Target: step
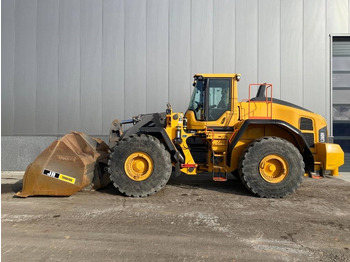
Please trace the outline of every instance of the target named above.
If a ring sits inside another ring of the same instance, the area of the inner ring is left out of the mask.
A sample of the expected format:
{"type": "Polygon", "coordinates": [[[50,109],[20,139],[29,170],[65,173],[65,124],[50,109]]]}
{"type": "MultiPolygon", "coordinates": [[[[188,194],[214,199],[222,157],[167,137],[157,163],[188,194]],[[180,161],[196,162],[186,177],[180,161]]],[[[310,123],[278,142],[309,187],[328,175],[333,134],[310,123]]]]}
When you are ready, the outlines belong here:
{"type": "Polygon", "coordinates": [[[218,169],[225,170],[226,172],[226,167],[220,166],[213,166],[213,169],[218,169]]]}
{"type": "Polygon", "coordinates": [[[217,182],[226,182],[227,180],[227,178],[225,177],[213,177],[213,180],[217,182]]]}
{"type": "Polygon", "coordinates": [[[227,155],[225,154],[219,154],[213,153],[214,156],[219,157],[223,157],[227,155]]]}

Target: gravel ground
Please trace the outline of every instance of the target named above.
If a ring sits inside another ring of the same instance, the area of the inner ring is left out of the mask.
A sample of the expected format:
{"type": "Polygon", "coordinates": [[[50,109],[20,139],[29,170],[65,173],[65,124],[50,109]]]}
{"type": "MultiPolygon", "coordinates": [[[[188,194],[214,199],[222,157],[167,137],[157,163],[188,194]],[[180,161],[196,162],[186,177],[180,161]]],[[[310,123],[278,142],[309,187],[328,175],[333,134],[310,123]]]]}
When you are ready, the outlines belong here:
{"type": "Polygon", "coordinates": [[[252,196],[241,183],[232,177],[226,182],[213,182],[208,174],[191,177],[183,175],[171,179],[165,189],[152,197],[137,199],[122,196],[111,186],[99,191],[80,192],[70,197],[31,197],[24,199],[12,197],[21,187],[23,173],[2,172],[1,215],[2,220],[1,251],[3,261],[177,261],[350,261],[350,184],[348,176],[344,176],[344,180],[335,177],[319,179],[305,178],[301,187],[293,194],[283,199],[263,199],[252,196]]]}

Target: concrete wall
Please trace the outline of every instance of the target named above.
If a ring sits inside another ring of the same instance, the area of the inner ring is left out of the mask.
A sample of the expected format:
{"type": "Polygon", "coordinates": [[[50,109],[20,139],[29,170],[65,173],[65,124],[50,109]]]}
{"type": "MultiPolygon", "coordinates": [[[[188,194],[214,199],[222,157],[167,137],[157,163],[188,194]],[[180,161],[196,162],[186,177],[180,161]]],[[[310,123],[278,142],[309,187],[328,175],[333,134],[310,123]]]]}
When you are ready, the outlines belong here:
{"type": "MultiPolygon", "coordinates": [[[[329,33],[350,33],[350,0],[191,0],[59,0],[2,0],[2,137],[2,153],[11,152],[22,155],[20,144],[13,145],[10,141],[23,141],[16,136],[34,136],[45,144],[46,136],[57,137],[75,129],[96,136],[107,135],[111,121],[115,118],[126,119],[140,113],[164,111],[166,103],[170,101],[176,111],[184,111],[188,104],[191,90],[192,76],[196,73],[242,73],[242,79],[239,85],[239,99],[247,98],[248,83],[257,82],[270,82],[274,84],[274,96],[305,107],[324,116],[329,119],[330,108],[329,73],[329,33]]],[[[7,161],[2,161],[2,170],[9,169],[7,161]]],[[[36,151],[25,157],[34,159],[36,151]]]]}
{"type": "MultiPolygon", "coordinates": [[[[1,156],[1,170],[12,171],[24,171],[29,164],[44,150],[53,142],[62,136],[1,136],[1,145],[2,149],[1,156]]],[[[108,143],[109,136],[98,136],[107,143],[108,143]]]]}

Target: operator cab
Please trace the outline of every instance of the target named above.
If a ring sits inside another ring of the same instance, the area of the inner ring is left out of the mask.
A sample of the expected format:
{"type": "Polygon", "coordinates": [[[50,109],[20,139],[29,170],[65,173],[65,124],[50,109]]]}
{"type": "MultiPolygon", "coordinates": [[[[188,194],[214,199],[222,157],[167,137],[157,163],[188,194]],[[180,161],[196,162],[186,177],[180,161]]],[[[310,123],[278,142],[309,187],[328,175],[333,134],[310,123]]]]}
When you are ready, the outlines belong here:
{"type": "Polygon", "coordinates": [[[188,122],[188,128],[191,129],[220,128],[227,126],[232,117],[233,99],[233,87],[237,76],[236,74],[218,75],[213,74],[209,75],[195,75],[193,84],[194,88],[188,109],[186,113],[186,117],[188,122]]]}

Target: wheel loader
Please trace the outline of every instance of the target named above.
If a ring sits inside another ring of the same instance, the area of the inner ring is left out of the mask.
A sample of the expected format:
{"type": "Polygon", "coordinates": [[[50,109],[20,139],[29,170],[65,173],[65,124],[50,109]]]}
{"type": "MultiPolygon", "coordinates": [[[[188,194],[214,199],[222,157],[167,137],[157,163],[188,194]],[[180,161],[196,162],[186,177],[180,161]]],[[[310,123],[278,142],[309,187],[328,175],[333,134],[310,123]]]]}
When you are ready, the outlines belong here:
{"type": "Polygon", "coordinates": [[[159,191],[166,185],[172,173],[194,175],[210,172],[214,181],[226,181],[229,174],[236,176],[252,194],[260,197],[281,198],[293,193],[300,185],[304,176],[316,172],[322,175],[338,175],[338,169],[344,162],[344,153],[339,145],[328,142],[327,124],[323,117],[297,105],[273,98],[272,84],[250,84],[249,89],[249,98],[238,102],[237,84],[240,79],[240,74],[195,74],[193,84],[194,88],[187,111],[183,113],[173,112],[171,105],[167,105],[166,111],[162,113],[142,114],[123,121],[116,120],[111,124],[109,146],[102,141],[78,132],[70,133],[54,143],[39,155],[35,161],[27,168],[24,178],[22,191],[16,194],[24,198],[31,195],[60,195],[67,196],[85,188],[100,188],[111,182],[123,195],[135,197],[146,197],[159,191]],[[257,90],[255,98],[250,96],[257,90]]]}

